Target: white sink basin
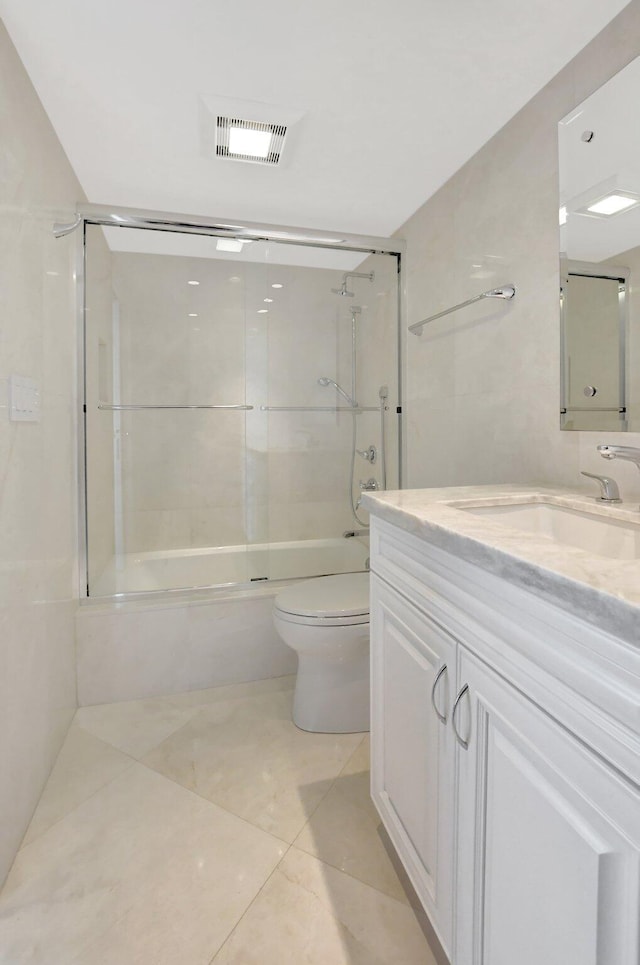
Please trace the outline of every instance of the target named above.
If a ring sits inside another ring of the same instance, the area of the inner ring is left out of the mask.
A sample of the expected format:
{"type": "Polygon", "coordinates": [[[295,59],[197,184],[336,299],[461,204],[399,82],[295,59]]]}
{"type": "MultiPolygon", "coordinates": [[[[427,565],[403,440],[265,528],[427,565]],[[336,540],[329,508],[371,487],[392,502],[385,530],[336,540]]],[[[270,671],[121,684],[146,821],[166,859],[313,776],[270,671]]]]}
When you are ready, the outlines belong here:
{"type": "Polygon", "coordinates": [[[556,543],[571,546],[599,556],[619,560],[640,559],[640,518],[638,523],[565,507],[549,503],[519,503],[517,504],[487,505],[471,507],[455,507],[476,516],[486,517],[503,526],[523,532],[547,537],[556,543]]]}

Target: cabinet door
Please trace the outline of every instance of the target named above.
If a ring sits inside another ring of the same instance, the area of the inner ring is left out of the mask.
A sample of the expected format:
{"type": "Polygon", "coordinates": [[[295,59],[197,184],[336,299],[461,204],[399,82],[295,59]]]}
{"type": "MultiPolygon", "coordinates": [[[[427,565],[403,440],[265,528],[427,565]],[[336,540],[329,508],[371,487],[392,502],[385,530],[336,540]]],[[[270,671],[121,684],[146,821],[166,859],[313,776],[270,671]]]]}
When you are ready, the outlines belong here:
{"type": "Polygon", "coordinates": [[[372,580],[371,611],[372,693],[372,795],[382,819],[445,950],[450,949],[452,922],[452,883],[454,740],[449,724],[455,671],[455,642],[384,582],[374,576],[372,580]]]}
{"type": "Polygon", "coordinates": [[[454,960],[461,965],[638,965],[640,802],[640,794],[565,729],[460,646],[458,673],[461,686],[469,684],[452,720],[456,731],[469,746],[459,752],[459,789],[456,946],[454,960]]]}

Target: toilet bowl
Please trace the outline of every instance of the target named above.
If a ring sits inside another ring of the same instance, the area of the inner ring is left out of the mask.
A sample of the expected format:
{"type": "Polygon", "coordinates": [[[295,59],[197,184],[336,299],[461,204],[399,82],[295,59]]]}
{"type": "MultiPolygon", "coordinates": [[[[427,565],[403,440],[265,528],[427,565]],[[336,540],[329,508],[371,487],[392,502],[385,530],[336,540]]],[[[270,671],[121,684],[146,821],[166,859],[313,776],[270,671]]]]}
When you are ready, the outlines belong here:
{"type": "Polygon", "coordinates": [[[276,597],[273,614],[275,628],[284,642],[298,653],[298,669],[294,695],[293,720],[298,727],[306,731],[330,733],[364,732],[369,730],[369,573],[358,573],[323,577],[301,582],[286,588],[276,597]]]}

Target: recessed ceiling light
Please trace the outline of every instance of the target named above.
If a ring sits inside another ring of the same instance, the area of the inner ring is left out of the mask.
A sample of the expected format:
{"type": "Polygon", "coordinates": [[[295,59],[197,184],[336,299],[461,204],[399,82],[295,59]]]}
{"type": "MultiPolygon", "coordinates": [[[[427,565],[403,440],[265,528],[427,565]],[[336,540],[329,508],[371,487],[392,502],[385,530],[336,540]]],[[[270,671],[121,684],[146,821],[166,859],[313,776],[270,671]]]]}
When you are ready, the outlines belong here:
{"type": "Polygon", "coordinates": [[[200,283],[199,281],[195,280],[189,280],[187,283],[190,285],[195,286],[199,285],[200,283]]]}
{"type": "Polygon", "coordinates": [[[639,203],[637,199],[618,194],[613,193],[601,199],[592,205],[588,206],[587,210],[596,214],[608,216],[619,213],[639,203]]]}
{"type": "Polygon", "coordinates": [[[259,309],[257,313],[261,314],[264,313],[268,313],[268,309],[259,309]]]}
{"type": "Polygon", "coordinates": [[[283,288],[283,285],[279,283],[274,283],[270,286],[275,289],[279,289],[283,288]]]}
{"type": "Polygon", "coordinates": [[[559,226],[566,224],[568,215],[567,214],[567,209],[566,205],[559,207],[559,226]]]}
{"type": "Polygon", "coordinates": [[[242,252],[243,248],[243,243],[241,240],[228,238],[218,238],[216,245],[216,249],[220,251],[235,252],[235,253],[242,252]]]}
{"type": "Polygon", "coordinates": [[[229,127],[229,153],[239,155],[252,156],[263,159],[268,156],[272,137],[271,132],[262,130],[252,130],[241,127],[229,127]]]}
{"type": "Polygon", "coordinates": [[[264,298],[264,302],[267,303],[272,303],[273,301],[273,299],[271,298],[264,298]]]}
{"type": "Polygon", "coordinates": [[[216,156],[230,159],[272,165],[279,163],[287,130],[286,125],[247,120],[234,117],[218,115],[216,127],[216,156]]]}
{"type": "Polygon", "coordinates": [[[189,313],[189,317],[198,317],[198,313],[189,313]]]}

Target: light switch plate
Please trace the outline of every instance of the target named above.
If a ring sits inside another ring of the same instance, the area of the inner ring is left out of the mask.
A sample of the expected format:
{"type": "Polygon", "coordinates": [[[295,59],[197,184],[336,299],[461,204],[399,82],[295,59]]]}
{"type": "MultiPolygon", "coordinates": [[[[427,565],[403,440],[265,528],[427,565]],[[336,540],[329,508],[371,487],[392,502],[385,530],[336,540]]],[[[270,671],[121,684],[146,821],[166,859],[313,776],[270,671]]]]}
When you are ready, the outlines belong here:
{"type": "Polygon", "coordinates": [[[37,381],[23,376],[11,375],[9,379],[9,415],[10,421],[19,422],[39,422],[41,405],[40,394],[37,381]]]}

